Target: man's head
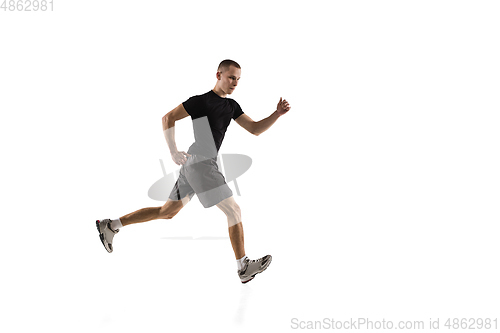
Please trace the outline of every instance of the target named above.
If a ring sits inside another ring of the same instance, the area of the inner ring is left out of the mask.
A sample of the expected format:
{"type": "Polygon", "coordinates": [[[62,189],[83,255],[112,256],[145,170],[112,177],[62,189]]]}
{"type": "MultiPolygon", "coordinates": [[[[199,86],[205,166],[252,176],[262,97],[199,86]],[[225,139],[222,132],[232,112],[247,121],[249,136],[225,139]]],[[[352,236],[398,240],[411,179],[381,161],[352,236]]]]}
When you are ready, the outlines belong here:
{"type": "Polygon", "coordinates": [[[241,69],[240,65],[236,62],[232,60],[226,60],[222,61],[219,65],[217,72],[217,79],[216,88],[218,88],[225,94],[232,94],[237,85],[241,75],[241,69]]]}

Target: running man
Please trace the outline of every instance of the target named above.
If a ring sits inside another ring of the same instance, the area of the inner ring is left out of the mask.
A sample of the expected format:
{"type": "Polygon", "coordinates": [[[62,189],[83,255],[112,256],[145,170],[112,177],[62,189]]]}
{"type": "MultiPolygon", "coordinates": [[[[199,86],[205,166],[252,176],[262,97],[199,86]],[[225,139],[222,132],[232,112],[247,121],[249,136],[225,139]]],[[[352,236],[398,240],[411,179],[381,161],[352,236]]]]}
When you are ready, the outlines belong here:
{"type": "Polygon", "coordinates": [[[179,176],[172,190],[166,203],[161,207],[155,207],[143,208],[114,220],[108,219],[95,221],[100,234],[100,238],[107,251],[111,253],[113,249],[112,242],[119,229],[127,225],[159,219],[172,219],[191,199],[195,193],[206,209],[215,205],[224,212],[227,217],[230,241],[237,260],[238,275],[242,283],[247,283],[268,267],[272,259],[270,254],[256,260],[251,260],[245,255],[243,230],[241,218],[241,211],[234,199],[232,193],[217,165],[217,156],[231,118],[253,135],[259,135],[269,129],[279,117],[290,111],[289,103],[281,97],[276,110],[269,117],[256,122],[243,112],[238,103],[227,96],[232,94],[237,86],[240,79],[241,71],[239,64],[231,60],[225,60],[220,63],[216,74],[217,80],[215,87],[205,94],[194,96],[167,113],[162,119],[164,133],[173,161],[178,165],[182,165],[179,176]],[[174,138],[175,128],[175,122],[188,116],[192,117],[195,141],[190,147],[187,153],[183,151],[178,151],[174,138]]]}

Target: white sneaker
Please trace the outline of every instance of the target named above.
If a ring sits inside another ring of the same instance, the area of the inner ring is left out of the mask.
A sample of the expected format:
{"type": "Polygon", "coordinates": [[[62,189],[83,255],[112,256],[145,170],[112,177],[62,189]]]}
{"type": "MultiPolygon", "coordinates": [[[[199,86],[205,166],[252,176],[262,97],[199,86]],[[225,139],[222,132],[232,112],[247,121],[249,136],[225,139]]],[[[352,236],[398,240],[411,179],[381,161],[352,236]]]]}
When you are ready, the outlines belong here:
{"type": "Polygon", "coordinates": [[[272,259],[272,255],[267,255],[263,257],[256,260],[252,260],[245,258],[242,269],[238,270],[238,274],[242,283],[246,283],[250,281],[258,274],[262,272],[267,269],[270,264],[272,259]]]}
{"type": "Polygon", "coordinates": [[[112,242],[113,242],[114,235],[119,232],[119,229],[115,230],[112,230],[110,226],[111,220],[109,219],[106,219],[102,220],[97,220],[96,222],[97,230],[98,228],[100,238],[102,243],[106,249],[109,253],[113,252],[112,242]]]}

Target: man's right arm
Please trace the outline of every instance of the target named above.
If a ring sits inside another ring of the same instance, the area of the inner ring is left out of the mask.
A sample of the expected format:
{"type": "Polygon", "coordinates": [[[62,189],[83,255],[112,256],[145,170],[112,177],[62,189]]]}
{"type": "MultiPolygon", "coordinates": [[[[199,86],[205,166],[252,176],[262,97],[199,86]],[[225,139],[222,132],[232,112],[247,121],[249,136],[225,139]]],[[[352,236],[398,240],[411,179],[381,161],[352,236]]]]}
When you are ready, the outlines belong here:
{"type": "Polygon", "coordinates": [[[185,163],[187,159],[188,154],[183,151],[179,152],[176,146],[175,139],[175,122],[188,116],[189,116],[182,103],[175,108],[164,116],[162,118],[163,131],[171,154],[173,160],[177,165],[181,165],[185,163]]]}

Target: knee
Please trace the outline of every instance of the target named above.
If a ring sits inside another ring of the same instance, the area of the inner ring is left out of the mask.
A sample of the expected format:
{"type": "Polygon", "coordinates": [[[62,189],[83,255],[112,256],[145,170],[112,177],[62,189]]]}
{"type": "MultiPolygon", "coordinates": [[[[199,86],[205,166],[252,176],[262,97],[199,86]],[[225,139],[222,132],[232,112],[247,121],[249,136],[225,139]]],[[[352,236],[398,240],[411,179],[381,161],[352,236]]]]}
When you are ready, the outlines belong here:
{"type": "Polygon", "coordinates": [[[241,218],[241,208],[236,204],[235,210],[238,216],[241,218]]]}
{"type": "Polygon", "coordinates": [[[234,200],[232,197],[230,197],[220,202],[217,206],[219,208],[224,212],[228,219],[230,225],[233,225],[238,223],[241,222],[241,210],[239,206],[234,200]]]}
{"type": "Polygon", "coordinates": [[[179,204],[166,204],[162,207],[160,207],[159,214],[159,218],[162,219],[172,219],[180,210],[181,207],[182,209],[182,204],[179,208],[178,205],[179,204]]]}
{"type": "Polygon", "coordinates": [[[172,212],[169,212],[169,211],[162,207],[160,209],[159,215],[159,219],[170,219],[174,217],[176,215],[172,212]]]}
{"type": "Polygon", "coordinates": [[[164,213],[162,216],[161,213],[159,218],[161,219],[168,220],[169,220],[174,217],[177,213],[164,213]]]}
{"type": "Polygon", "coordinates": [[[232,217],[236,222],[235,223],[241,222],[241,210],[239,206],[235,203],[231,206],[230,213],[232,217]]]}

